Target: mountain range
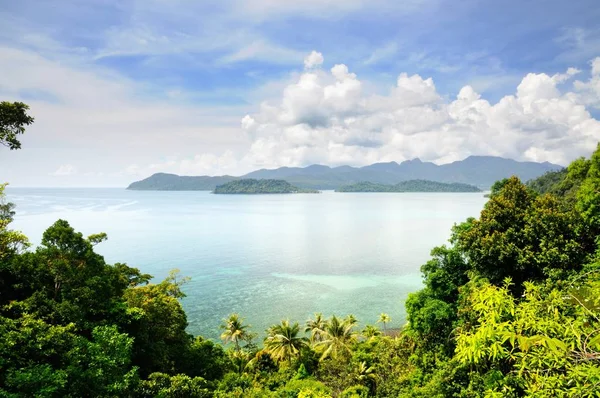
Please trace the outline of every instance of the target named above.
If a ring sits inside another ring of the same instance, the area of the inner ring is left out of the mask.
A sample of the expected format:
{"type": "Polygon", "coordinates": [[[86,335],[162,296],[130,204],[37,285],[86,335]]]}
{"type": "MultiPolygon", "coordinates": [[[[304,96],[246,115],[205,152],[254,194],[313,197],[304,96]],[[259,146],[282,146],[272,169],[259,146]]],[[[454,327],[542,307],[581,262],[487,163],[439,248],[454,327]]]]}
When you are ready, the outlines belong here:
{"type": "Polygon", "coordinates": [[[474,185],[485,190],[496,181],[514,175],[525,181],[538,177],[549,171],[561,170],[562,166],[550,163],[524,162],[493,156],[470,156],[463,160],[440,165],[415,159],[402,162],[376,163],[365,167],[311,165],[306,167],[282,167],[275,169],[260,169],[239,177],[229,176],[180,176],[173,174],[157,173],[143,180],[131,183],[127,189],[136,190],[214,190],[215,186],[239,179],[280,179],[302,188],[317,189],[336,189],[344,185],[365,182],[384,184],[396,184],[402,181],[413,180],[427,180],[448,183],[462,183],[474,185]]]}

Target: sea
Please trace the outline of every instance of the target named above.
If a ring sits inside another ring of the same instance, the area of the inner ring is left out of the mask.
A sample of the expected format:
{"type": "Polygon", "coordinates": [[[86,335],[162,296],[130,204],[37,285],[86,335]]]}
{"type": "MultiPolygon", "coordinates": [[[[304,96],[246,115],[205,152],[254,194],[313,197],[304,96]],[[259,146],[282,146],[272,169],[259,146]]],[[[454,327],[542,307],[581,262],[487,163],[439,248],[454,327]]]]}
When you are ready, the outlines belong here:
{"type": "Polygon", "coordinates": [[[453,225],[479,215],[486,201],[483,193],[337,193],[274,195],[217,195],[206,192],[131,191],[121,188],[8,188],[8,199],[18,206],[13,228],[23,231],[35,246],[39,244],[43,231],[59,219],[67,220],[75,229],[86,235],[102,232],[108,233],[108,240],[95,248],[110,263],[121,262],[136,267],[160,281],[173,269],[192,279],[182,287],[187,296],[181,301],[188,317],[190,333],[218,341],[221,321],[231,313],[239,313],[260,337],[270,325],[285,319],[302,324],[315,313],[342,316],[353,314],[359,321],[359,328],[376,322],[381,312],[390,314],[392,321],[388,327],[401,327],[406,321],[404,303],[408,295],[422,287],[420,268],[429,258],[432,247],[447,243],[453,225]]]}

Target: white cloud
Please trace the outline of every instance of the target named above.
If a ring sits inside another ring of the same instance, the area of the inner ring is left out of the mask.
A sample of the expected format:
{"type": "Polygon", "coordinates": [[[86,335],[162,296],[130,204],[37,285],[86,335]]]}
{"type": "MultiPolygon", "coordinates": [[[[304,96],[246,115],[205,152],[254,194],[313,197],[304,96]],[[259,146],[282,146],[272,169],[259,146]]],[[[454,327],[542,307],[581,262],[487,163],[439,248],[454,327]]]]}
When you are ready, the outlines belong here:
{"type": "Polygon", "coordinates": [[[600,108],[600,57],[597,57],[591,61],[591,78],[587,81],[575,81],[574,86],[578,94],[579,101],[591,107],[600,108]]]}
{"type": "Polygon", "coordinates": [[[73,175],[77,173],[77,168],[74,166],[70,164],[64,164],[60,166],[59,167],[59,168],[50,175],[57,176],[69,176],[73,175]]]}
{"type": "Polygon", "coordinates": [[[304,65],[305,69],[311,69],[322,65],[324,61],[323,55],[319,52],[317,52],[313,50],[309,55],[304,58],[304,65]]]}
{"type": "MultiPolygon", "coordinates": [[[[269,167],[303,165],[313,163],[362,165],[377,161],[402,160],[416,157],[441,163],[461,159],[472,154],[482,154],[502,156],[523,160],[546,161],[565,164],[577,156],[590,154],[600,139],[600,122],[592,117],[585,107],[593,102],[572,91],[562,92],[559,86],[565,86],[579,71],[573,68],[551,76],[543,73],[526,75],[517,87],[515,94],[506,96],[495,103],[485,100],[470,86],[463,87],[454,100],[445,100],[438,92],[432,79],[401,73],[395,85],[387,95],[368,95],[361,90],[362,82],[342,64],[333,67],[329,73],[318,70],[307,70],[296,81],[285,88],[278,102],[273,104],[264,104],[259,112],[245,117],[241,125],[249,134],[254,143],[240,163],[257,167],[269,167]]],[[[599,76],[595,71],[600,60],[592,63],[593,75],[589,81],[580,83],[590,90],[599,76]]]]}
{"type": "MultiPolygon", "coordinates": [[[[600,139],[600,122],[591,116],[585,105],[600,104],[600,96],[593,100],[576,91],[560,91],[579,71],[573,68],[554,75],[529,73],[522,78],[513,95],[507,95],[494,104],[485,99],[471,86],[464,86],[454,98],[449,100],[440,95],[432,79],[400,72],[395,84],[386,95],[373,95],[363,92],[363,82],[343,64],[337,64],[327,72],[317,69],[307,70],[284,88],[277,100],[262,104],[258,112],[244,116],[240,123],[252,144],[243,156],[237,157],[230,153],[219,155],[210,154],[154,165],[152,171],[167,170],[200,174],[241,174],[259,167],[301,166],[314,163],[363,165],[381,161],[400,161],[417,157],[423,160],[445,163],[461,159],[473,154],[502,156],[522,160],[566,164],[576,157],[590,154],[600,139]]],[[[598,75],[595,71],[589,81],[579,83],[589,90],[597,81],[598,75]]]]}
{"type": "Polygon", "coordinates": [[[592,75],[596,76],[600,76],[600,57],[598,57],[594,59],[591,64],[592,64],[592,69],[591,71],[592,75]]]}
{"type": "Polygon", "coordinates": [[[36,121],[22,138],[24,150],[3,153],[0,157],[0,169],[4,171],[3,178],[17,185],[37,186],[42,185],[111,185],[126,184],[131,177],[116,174],[132,163],[149,164],[168,155],[176,155],[182,158],[193,156],[199,150],[221,152],[227,149],[235,150],[247,145],[245,136],[240,132],[238,115],[247,107],[228,105],[218,106],[200,105],[184,100],[189,92],[181,91],[182,100],[174,100],[166,92],[162,97],[155,86],[145,83],[138,83],[101,67],[92,66],[81,59],[69,58],[69,62],[54,61],[35,52],[0,46],[0,97],[9,101],[22,100],[29,104],[36,121]],[[78,173],[67,165],[54,171],[59,163],[69,163],[80,168],[78,173]],[[86,178],[84,173],[101,171],[105,174],[86,178]],[[57,178],[69,173],[70,179],[57,178]]]}

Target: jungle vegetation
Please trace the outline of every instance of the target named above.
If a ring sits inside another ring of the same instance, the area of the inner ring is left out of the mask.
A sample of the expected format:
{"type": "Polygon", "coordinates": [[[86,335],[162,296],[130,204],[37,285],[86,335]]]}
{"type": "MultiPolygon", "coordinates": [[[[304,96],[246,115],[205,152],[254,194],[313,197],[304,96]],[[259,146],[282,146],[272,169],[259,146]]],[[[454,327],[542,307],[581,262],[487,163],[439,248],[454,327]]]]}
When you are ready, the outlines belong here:
{"type": "Polygon", "coordinates": [[[221,322],[222,345],[187,333],[187,317],[181,305],[186,279],[174,271],[162,283],[124,263],[108,264],[94,249],[108,237],[101,233],[85,237],[61,219],[44,231],[39,248],[32,248],[24,235],[11,229],[15,209],[4,197],[5,184],[0,186],[0,397],[485,397],[600,397],[600,187],[600,148],[588,159],[576,159],[561,177],[545,183],[524,185],[516,176],[497,182],[480,216],[455,225],[448,244],[431,250],[431,259],[422,266],[424,288],[410,295],[405,303],[408,321],[403,324],[381,313],[378,325],[362,325],[351,315],[326,317],[319,313],[307,321],[287,319],[271,326],[261,342],[241,314],[232,314],[221,322]]]}

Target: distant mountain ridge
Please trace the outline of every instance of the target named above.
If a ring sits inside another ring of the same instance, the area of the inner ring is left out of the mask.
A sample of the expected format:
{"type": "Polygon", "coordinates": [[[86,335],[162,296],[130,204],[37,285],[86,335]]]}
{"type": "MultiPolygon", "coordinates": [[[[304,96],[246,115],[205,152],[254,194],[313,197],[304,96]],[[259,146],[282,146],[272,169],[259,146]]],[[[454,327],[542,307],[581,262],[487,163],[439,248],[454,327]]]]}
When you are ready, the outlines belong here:
{"type": "Polygon", "coordinates": [[[461,183],[473,185],[483,189],[489,188],[496,181],[514,175],[525,181],[539,177],[549,171],[559,170],[564,167],[551,163],[521,162],[505,158],[489,156],[471,156],[463,160],[441,165],[415,159],[405,161],[399,164],[395,162],[377,163],[362,167],[313,165],[305,167],[282,167],[275,169],[260,169],[239,177],[227,176],[212,177],[206,176],[179,176],[174,174],[158,173],[143,180],[132,183],[128,188],[134,190],[214,190],[215,186],[239,179],[282,179],[300,188],[321,189],[336,189],[344,185],[366,182],[385,184],[396,184],[403,181],[414,180],[426,180],[447,183],[461,183]]]}

